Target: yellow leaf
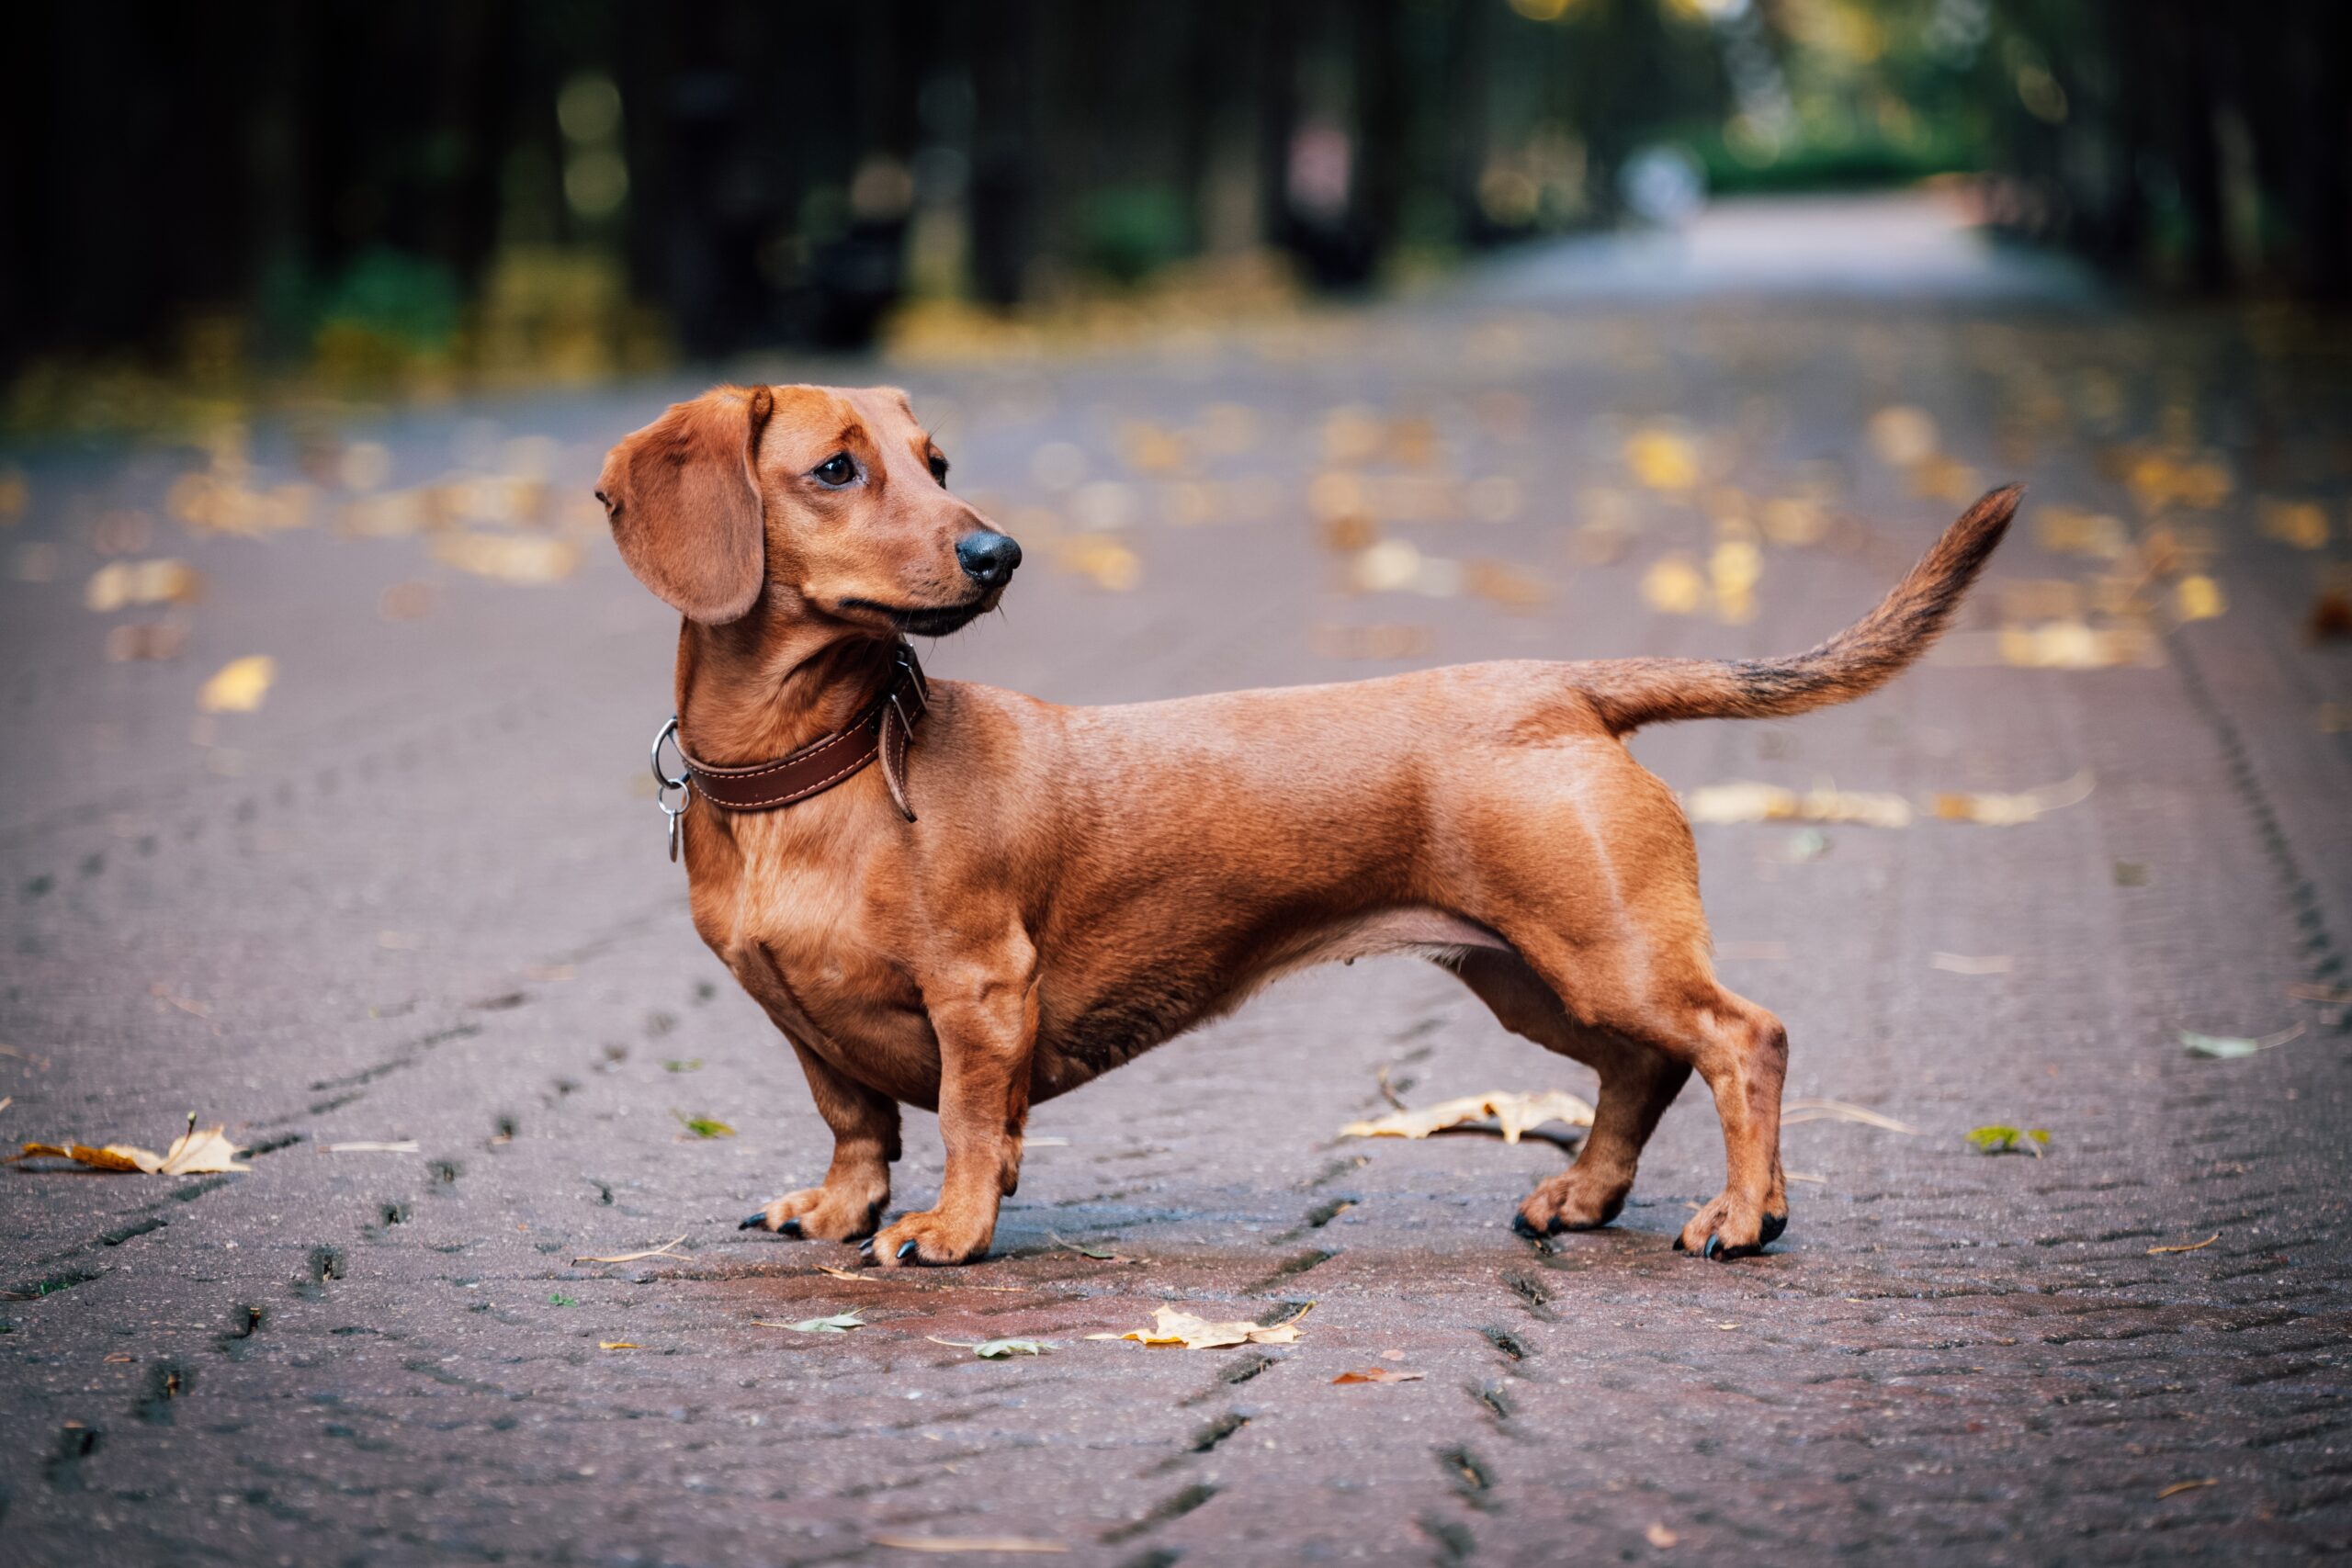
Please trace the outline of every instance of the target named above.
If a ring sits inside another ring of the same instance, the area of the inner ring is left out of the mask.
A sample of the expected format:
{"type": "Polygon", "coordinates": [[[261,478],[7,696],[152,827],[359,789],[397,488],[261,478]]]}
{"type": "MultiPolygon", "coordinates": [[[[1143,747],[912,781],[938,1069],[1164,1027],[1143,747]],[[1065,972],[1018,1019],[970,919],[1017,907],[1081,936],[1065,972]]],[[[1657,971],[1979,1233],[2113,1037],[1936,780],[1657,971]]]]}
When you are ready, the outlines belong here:
{"type": "Polygon", "coordinates": [[[634,1342],[623,1341],[599,1341],[599,1350],[607,1351],[632,1350],[641,1348],[634,1342]]]}
{"type": "Polygon", "coordinates": [[[1498,1091],[1460,1098],[1416,1111],[1399,1111],[1373,1120],[1355,1122],[1341,1129],[1340,1136],[1425,1138],[1443,1129],[1489,1119],[1496,1121],[1505,1142],[1516,1144],[1526,1130],[1555,1120],[1575,1128],[1590,1127],[1595,1111],[1589,1103],[1573,1095],[1555,1090],[1535,1094],[1498,1091]]]}
{"type": "Polygon", "coordinates": [[[1657,558],[1645,571],[1640,584],[1645,600],[1654,609],[1664,613],[1683,615],[1695,614],[1707,597],[1707,587],[1689,556],[1678,550],[1657,558]]]}
{"type": "Polygon", "coordinates": [[[192,1128],[173,1142],[157,1168],[160,1175],[204,1174],[250,1169],[234,1157],[243,1151],[225,1137],[222,1124],[201,1129],[192,1128]]]}
{"type": "Polygon", "coordinates": [[[1638,482],[1649,489],[1670,491],[1689,491],[1696,486],[1700,475],[1696,450],[1689,438],[1659,426],[1647,426],[1634,432],[1624,443],[1623,457],[1627,467],[1638,482]]]}
{"type": "Polygon", "coordinates": [[[2184,577],[2176,585],[2176,602],[2178,613],[2184,621],[2215,618],[2222,615],[2226,606],[2222,588],[2212,578],[2199,574],[2184,577]]]}
{"type": "Polygon", "coordinates": [[[275,662],[271,657],[255,655],[232,660],[205,682],[198,694],[198,707],[204,713],[251,712],[258,709],[275,680],[275,662]]]}
{"type": "Polygon", "coordinates": [[[1345,1371],[1330,1380],[1333,1384],[1374,1383],[1392,1383],[1423,1380],[1424,1374],[1419,1371],[1395,1370],[1379,1366],[1345,1371]]]}
{"type": "Polygon", "coordinates": [[[1117,1335],[1094,1335],[1088,1338],[1133,1340],[1148,1346],[1181,1346],[1187,1348],[1222,1348],[1246,1344],[1289,1344],[1298,1341],[1297,1319],[1270,1327],[1246,1321],[1213,1322],[1166,1305],[1155,1309],[1155,1325],[1117,1335]]]}

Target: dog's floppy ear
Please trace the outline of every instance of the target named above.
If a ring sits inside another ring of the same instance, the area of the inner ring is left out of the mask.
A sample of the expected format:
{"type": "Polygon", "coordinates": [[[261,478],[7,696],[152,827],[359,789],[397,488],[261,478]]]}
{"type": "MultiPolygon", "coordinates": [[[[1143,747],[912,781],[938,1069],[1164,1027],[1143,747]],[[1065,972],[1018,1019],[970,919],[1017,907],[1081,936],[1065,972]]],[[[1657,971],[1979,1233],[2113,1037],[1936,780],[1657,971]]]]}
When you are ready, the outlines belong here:
{"type": "Polygon", "coordinates": [[[764,528],[755,464],[760,437],[774,410],[774,393],[763,386],[747,395],[726,388],[671,407],[659,420],[622,439],[609,454],[596,488],[620,553],[632,572],[657,595],[692,620],[715,626],[741,618],[757,599],[764,579],[764,528]]]}

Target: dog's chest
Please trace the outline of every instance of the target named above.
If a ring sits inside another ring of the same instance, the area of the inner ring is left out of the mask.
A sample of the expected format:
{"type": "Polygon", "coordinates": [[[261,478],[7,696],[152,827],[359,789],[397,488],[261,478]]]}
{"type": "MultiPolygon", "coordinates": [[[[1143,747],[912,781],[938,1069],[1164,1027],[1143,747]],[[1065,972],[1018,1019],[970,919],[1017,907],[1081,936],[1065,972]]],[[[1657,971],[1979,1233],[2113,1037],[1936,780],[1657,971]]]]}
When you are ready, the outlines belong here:
{"type": "Polygon", "coordinates": [[[736,886],[723,898],[696,897],[696,927],[738,980],[788,1034],[851,1077],[910,1103],[928,1103],[935,1098],[939,1056],[918,985],[883,928],[877,929],[869,906],[844,900],[832,879],[781,876],[762,886],[736,886]]]}

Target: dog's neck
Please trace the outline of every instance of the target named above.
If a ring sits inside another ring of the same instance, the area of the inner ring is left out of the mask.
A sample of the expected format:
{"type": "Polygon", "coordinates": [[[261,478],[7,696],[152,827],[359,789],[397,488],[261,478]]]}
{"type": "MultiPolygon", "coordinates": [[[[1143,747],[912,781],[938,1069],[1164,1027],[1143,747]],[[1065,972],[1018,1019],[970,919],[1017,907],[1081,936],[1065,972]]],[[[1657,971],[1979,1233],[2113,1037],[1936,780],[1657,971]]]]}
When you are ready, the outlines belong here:
{"type": "Polygon", "coordinates": [[[854,722],[878,696],[895,668],[896,644],[884,637],[821,635],[803,623],[797,627],[773,626],[765,604],[737,622],[717,627],[684,622],[676,668],[676,704],[682,738],[696,760],[722,767],[776,760],[854,722]]]}

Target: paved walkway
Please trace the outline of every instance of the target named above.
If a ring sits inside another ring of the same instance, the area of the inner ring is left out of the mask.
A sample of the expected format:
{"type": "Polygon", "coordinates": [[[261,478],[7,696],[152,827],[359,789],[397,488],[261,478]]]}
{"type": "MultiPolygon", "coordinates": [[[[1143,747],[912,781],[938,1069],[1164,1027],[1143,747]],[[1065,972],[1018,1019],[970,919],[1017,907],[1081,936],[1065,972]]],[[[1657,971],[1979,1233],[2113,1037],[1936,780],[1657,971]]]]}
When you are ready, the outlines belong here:
{"type": "MultiPolygon", "coordinates": [[[[1004,615],[925,654],[934,672],[1096,702],[1502,656],[1795,649],[1863,609],[1957,508],[1917,491],[2030,479],[2029,513],[1946,652],[1879,698],[1791,724],[1657,729],[1636,750],[1680,791],[1739,781],[1903,797],[1908,826],[1728,821],[1697,829],[1724,976],[1789,1022],[1794,1094],[1858,1104],[1916,1131],[1821,1119],[1789,1128],[1793,1224],[1768,1257],[1722,1267],[1673,1256],[1668,1240],[1723,1173],[1712,1110],[1691,1093],[1669,1113],[1619,1227],[1533,1247],[1506,1222],[1559,1150],[1471,1136],[1362,1144],[1335,1136],[1391,1088],[1413,1103],[1496,1088],[1592,1089],[1589,1076],[1502,1033],[1447,976],[1402,960],[1317,972],[1040,1111],[993,1260],[965,1271],[839,1278],[851,1249],[738,1234],[741,1213],[820,1171],[828,1145],[789,1054],[694,937],[639,778],[666,696],[673,628],[576,511],[600,450],[676,388],[490,405],[313,434],[269,426],[219,483],[312,519],[261,538],[187,535],[183,452],[27,455],[29,511],[3,534],[0,807],[0,1135],[163,1145],[192,1109],[255,1148],[245,1176],[0,1175],[0,1561],[731,1564],[914,1560],[884,1537],[1028,1537],[1085,1563],[2282,1560],[2340,1551],[2352,1531],[2346,1035],[2330,1004],[2352,929],[2352,654],[2301,629],[2346,528],[2346,384],[2323,336],[2279,324],[2003,302],[1612,304],[1521,288],[1032,367],[780,367],[911,382],[970,488],[1032,547],[1004,615]],[[1274,1322],[1311,1305],[1295,1346],[1197,1352],[1088,1339],[1146,1324],[1158,1304],[1274,1322]],[[184,558],[209,583],[194,605],[93,614],[84,590],[107,558],[184,558]],[[198,716],[198,688],[232,659],[277,660],[260,710],[198,716]],[[1939,818],[1939,795],[2035,792],[2052,809],[2015,827],[1939,818]],[[585,527],[582,564],[556,583],[495,581],[450,562],[532,574],[531,540],[585,527]],[[109,662],[111,627],[185,626],[176,660],[109,662]],[[2042,1156],[1981,1155],[1962,1135],[1987,1123],[2047,1130],[2042,1156]],[[537,532],[498,526],[537,467],[562,497],[537,532]],[[948,1344],[1011,1335],[1056,1341],[1044,1359],[984,1362],[948,1344]],[[2179,1032],[2285,1041],[2239,1059],[2193,1057],[2179,1032]],[[871,1326],[834,1337],[758,1325],[855,1309],[871,1326]],[[342,513],[383,444],[385,501],[342,513]],[[1335,1386],[1370,1365],[1419,1381],[1335,1386]]],[[[899,1198],[925,1202],[941,1168],[935,1131],[913,1116],[899,1198]]]]}

